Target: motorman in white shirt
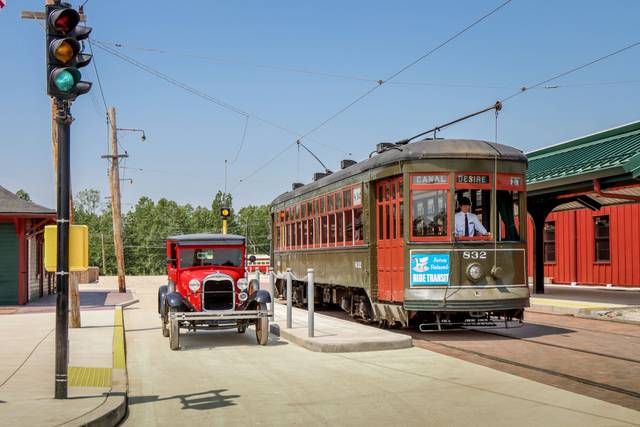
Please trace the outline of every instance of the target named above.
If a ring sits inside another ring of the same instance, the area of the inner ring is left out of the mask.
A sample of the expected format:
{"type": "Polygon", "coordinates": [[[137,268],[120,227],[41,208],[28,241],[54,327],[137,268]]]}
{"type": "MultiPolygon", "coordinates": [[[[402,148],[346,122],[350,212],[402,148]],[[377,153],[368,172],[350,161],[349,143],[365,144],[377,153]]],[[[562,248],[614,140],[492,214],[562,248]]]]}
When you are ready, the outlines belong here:
{"type": "Polygon", "coordinates": [[[465,197],[461,197],[459,201],[461,211],[455,214],[455,233],[456,237],[471,237],[476,235],[491,236],[491,233],[488,232],[476,215],[470,212],[471,202],[469,198],[465,197]]]}

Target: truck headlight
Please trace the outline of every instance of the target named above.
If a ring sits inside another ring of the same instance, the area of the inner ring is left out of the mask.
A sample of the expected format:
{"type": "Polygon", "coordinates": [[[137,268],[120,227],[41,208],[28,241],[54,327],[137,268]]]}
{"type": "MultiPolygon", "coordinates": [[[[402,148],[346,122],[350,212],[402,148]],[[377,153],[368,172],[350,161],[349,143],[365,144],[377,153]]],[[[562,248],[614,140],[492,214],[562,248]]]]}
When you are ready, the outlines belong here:
{"type": "Polygon", "coordinates": [[[467,268],[467,275],[472,281],[476,281],[480,279],[483,275],[483,271],[481,265],[477,263],[472,263],[474,264],[470,264],[467,268]]]}
{"type": "Polygon", "coordinates": [[[243,291],[247,289],[248,285],[248,283],[247,279],[243,278],[239,278],[237,282],[237,287],[241,290],[243,291]]]}
{"type": "Polygon", "coordinates": [[[189,281],[188,285],[189,289],[193,292],[195,292],[199,290],[201,285],[200,281],[196,279],[193,279],[189,281]]]}
{"type": "Polygon", "coordinates": [[[248,297],[247,293],[243,292],[242,292],[238,294],[238,299],[242,302],[246,301],[248,298],[248,297]]]}

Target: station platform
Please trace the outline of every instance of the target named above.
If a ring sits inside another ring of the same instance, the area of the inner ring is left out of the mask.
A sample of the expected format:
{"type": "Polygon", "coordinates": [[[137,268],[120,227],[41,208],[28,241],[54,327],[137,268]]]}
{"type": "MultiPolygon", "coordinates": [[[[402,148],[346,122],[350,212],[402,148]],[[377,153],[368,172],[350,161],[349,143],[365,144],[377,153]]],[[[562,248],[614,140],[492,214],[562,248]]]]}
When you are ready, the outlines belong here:
{"type": "Polygon", "coordinates": [[[286,328],[286,304],[276,302],[274,306],[275,311],[274,316],[276,321],[271,323],[270,328],[271,333],[312,351],[320,352],[335,353],[390,350],[408,348],[412,346],[411,337],[381,329],[339,319],[316,312],[314,316],[314,337],[308,337],[308,314],[306,310],[292,307],[292,329],[286,328]]]}

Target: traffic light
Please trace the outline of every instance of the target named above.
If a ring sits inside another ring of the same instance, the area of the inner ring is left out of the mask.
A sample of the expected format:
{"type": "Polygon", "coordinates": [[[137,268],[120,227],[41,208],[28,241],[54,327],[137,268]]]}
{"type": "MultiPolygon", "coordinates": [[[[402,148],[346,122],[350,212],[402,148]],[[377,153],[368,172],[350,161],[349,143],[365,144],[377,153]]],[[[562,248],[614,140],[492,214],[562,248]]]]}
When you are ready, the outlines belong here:
{"type": "Polygon", "coordinates": [[[90,27],[78,27],[80,20],[80,14],[67,3],[60,3],[46,6],[46,39],[47,71],[47,95],[68,100],[74,100],[77,96],[87,93],[91,88],[92,84],[81,80],[81,74],[78,69],[89,64],[93,56],[83,53],[81,41],[87,38],[91,31],[90,27]]]}
{"type": "Polygon", "coordinates": [[[222,219],[227,219],[229,218],[231,214],[231,210],[228,208],[222,207],[224,208],[220,208],[220,214],[222,219]]]}

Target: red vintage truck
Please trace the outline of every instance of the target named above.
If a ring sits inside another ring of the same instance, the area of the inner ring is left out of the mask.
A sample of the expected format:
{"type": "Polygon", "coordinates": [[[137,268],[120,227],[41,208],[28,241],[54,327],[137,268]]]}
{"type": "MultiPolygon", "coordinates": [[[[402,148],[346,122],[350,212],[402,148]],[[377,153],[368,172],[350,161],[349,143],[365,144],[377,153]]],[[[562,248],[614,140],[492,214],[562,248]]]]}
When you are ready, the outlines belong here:
{"type": "Polygon", "coordinates": [[[260,289],[259,282],[247,278],[247,261],[256,261],[250,258],[246,260],[245,237],[236,235],[224,234],[189,234],[168,237],[166,242],[168,283],[159,287],[158,295],[158,310],[161,320],[163,336],[169,337],[170,347],[174,351],[180,348],[180,337],[181,329],[191,330],[223,328],[233,328],[243,334],[249,324],[255,325],[257,342],[261,345],[267,345],[269,330],[269,318],[273,313],[268,308],[271,298],[268,290],[260,289]]]}

